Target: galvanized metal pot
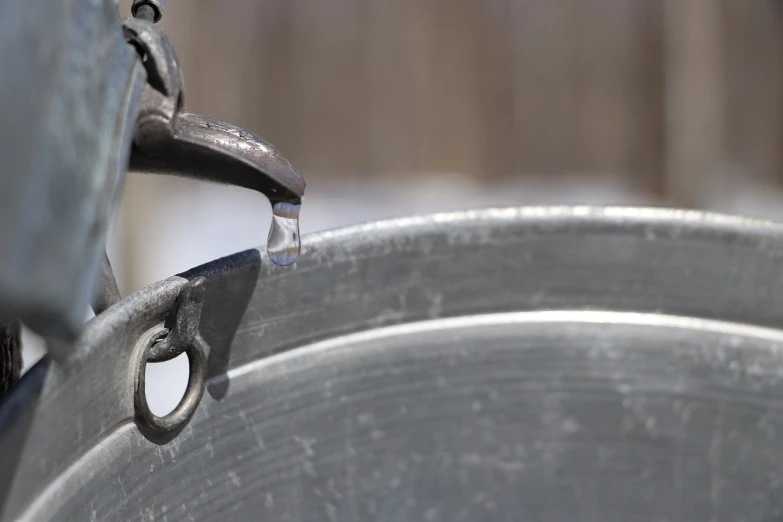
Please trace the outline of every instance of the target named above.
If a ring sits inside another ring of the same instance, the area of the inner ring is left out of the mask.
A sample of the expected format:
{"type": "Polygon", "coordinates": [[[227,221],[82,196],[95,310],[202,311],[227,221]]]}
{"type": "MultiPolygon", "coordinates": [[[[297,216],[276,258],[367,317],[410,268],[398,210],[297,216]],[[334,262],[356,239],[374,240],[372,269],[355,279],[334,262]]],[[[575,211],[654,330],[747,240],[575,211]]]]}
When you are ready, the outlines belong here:
{"type": "Polygon", "coordinates": [[[3,520],[66,520],[493,521],[773,521],[783,515],[783,227],[769,223],[686,211],[582,207],[487,210],[387,221],[307,237],[300,260],[290,269],[273,266],[257,251],[244,252],[163,281],[124,299],[89,323],[72,358],[61,365],[43,361],[27,375],[0,411],[0,490],[3,520]],[[187,348],[191,361],[191,388],[173,417],[158,419],[145,412],[142,375],[145,359],[187,281],[205,277],[199,332],[187,348]]]}

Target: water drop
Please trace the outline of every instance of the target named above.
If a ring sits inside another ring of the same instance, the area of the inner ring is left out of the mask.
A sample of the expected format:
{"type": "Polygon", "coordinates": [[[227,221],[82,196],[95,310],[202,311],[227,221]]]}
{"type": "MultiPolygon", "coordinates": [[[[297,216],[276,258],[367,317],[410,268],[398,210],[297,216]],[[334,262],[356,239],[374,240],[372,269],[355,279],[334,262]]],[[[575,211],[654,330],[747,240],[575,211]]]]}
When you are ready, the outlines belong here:
{"type": "Polygon", "coordinates": [[[284,266],[292,264],[297,258],[300,252],[299,215],[301,205],[283,202],[279,202],[273,205],[273,217],[267,241],[267,252],[270,259],[277,265],[284,266]]]}

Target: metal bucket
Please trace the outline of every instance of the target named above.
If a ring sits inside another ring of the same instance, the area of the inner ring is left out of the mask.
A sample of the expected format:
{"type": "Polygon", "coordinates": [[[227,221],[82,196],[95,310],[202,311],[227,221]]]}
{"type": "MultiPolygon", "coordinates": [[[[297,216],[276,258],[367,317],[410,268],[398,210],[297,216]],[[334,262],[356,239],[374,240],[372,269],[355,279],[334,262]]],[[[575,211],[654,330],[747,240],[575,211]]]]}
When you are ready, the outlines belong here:
{"type": "Polygon", "coordinates": [[[89,323],[72,358],[60,364],[41,362],[24,379],[0,411],[0,491],[4,520],[42,520],[507,521],[763,521],[783,518],[783,312],[783,227],[771,223],[685,211],[579,207],[484,210],[387,221],[306,237],[301,258],[292,269],[275,267],[254,250],[229,257],[151,286],[127,298],[89,323]],[[164,427],[151,425],[141,397],[145,355],[188,279],[207,278],[198,339],[190,348],[191,390],[164,427]]]}

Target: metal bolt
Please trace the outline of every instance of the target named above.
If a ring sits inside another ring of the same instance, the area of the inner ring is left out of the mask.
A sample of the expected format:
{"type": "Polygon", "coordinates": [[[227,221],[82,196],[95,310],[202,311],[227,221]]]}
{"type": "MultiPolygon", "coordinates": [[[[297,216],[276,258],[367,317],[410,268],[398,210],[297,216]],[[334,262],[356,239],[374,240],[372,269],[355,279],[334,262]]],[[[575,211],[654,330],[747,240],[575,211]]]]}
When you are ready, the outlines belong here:
{"type": "Polygon", "coordinates": [[[161,19],[165,5],[165,0],[133,0],[131,8],[131,13],[135,18],[142,19],[152,22],[157,22],[161,19]]]}
{"type": "Polygon", "coordinates": [[[155,22],[155,12],[153,8],[149,5],[146,4],[141,6],[137,9],[135,14],[135,18],[145,20],[151,22],[155,22]]]}

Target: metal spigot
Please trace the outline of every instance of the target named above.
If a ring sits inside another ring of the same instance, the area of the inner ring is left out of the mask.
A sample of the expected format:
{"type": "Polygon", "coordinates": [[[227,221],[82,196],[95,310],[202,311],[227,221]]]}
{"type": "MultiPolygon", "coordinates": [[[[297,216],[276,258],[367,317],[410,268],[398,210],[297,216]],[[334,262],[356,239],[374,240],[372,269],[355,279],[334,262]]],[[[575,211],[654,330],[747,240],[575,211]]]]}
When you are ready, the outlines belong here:
{"type": "MultiPolygon", "coordinates": [[[[166,35],[151,21],[138,17],[123,20],[125,38],[135,47],[147,73],[147,83],[142,92],[130,158],[130,170],[144,173],[165,174],[238,186],[258,191],[269,199],[273,207],[273,218],[267,245],[268,256],[278,265],[287,265],[296,261],[300,248],[298,215],[306,184],[298,170],[270,144],[250,133],[230,124],[184,111],[184,82],[176,54],[166,35]]],[[[108,257],[104,255],[100,283],[91,303],[97,315],[121,298],[108,257]]],[[[164,2],[136,2],[133,7],[150,4],[158,7],[160,14],[164,2]]]]}
{"type": "Polygon", "coordinates": [[[274,204],[281,202],[299,204],[305,190],[305,180],[292,164],[270,144],[250,133],[230,124],[184,111],[183,79],[176,55],[165,33],[148,21],[131,18],[123,22],[126,38],[134,45],[142,58],[148,77],[148,83],[143,93],[130,161],[131,171],[173,175],[245,187],[262,193],[274,204]]]}

